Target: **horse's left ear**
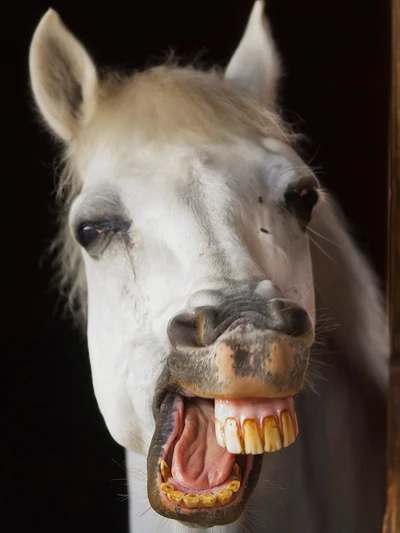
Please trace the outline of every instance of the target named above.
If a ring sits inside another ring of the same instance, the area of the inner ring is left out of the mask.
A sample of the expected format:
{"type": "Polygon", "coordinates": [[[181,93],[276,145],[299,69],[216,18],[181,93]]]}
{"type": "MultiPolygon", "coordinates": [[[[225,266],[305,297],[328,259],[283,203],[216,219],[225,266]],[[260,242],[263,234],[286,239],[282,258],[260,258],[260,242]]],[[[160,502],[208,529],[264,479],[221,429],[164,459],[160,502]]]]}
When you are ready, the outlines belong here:
{"type": "Polygon", "coordinates": [[[248,93],[266,107],[270,108],[274,106],[276,95],[276,88],[280,73],[280,63],[268,23],[264,15],[264,0],[257,0],[254,5],[246,28],[241,41],[226,69],[225,76],[237,89],[248,93]]]}

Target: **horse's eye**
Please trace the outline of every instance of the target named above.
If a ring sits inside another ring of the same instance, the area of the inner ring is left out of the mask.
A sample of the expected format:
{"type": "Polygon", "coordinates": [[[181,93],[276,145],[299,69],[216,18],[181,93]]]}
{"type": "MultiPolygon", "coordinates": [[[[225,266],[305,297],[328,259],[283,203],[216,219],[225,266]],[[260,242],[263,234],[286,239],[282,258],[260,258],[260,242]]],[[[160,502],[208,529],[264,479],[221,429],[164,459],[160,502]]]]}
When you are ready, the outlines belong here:
{"type": "Polygon", "coordinates": [[[79,225],[76,230],[76,238],[81,246],[91,253],[95,251],[100,253],[104,251],[115,234],[128,229],[131,224],[125,221],[107,221],[105,222],[92,223],[90,222],[84,222],[79,225]]]}
{"type": "Polygon", "coordinates": [[[310,222],[313,209],[319,198],[317,190],[313,187],[302,187],[300,188],[291,190],[286,192],[285,197],[286,207],[300,220],[302,224],[306,225],[310,222]]]}
{"type": "Polygon", "coordinates": [[[81,224],[77,230],[77,239],[79,243],[82,247],[87,248],[97,240],[97,238],[101,237],[104,233],[106,231],[103,227],[89,224],[81,224]]]}

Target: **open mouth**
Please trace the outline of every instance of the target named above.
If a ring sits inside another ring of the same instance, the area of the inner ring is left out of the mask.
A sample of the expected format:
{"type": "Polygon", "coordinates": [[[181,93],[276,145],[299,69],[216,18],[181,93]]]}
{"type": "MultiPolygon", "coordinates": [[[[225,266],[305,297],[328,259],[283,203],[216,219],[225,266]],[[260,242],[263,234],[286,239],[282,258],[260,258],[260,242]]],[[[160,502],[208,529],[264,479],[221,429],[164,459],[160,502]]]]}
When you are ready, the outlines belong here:
{"type": "Polygon", "coordinates": [[[298,433],[298,426],[292,397],[270,399],[248,398],[233,400],[208,399],[195,396],[188,397],[181,394],[168,392],[162,401],[156,421],[156,427],[148,457],[148,495],[153,508],[163,516],[203,527],[230,523],[238,518],[257,483],[262,464],[263,453],[277,451],[293,443],[298,433]]]}

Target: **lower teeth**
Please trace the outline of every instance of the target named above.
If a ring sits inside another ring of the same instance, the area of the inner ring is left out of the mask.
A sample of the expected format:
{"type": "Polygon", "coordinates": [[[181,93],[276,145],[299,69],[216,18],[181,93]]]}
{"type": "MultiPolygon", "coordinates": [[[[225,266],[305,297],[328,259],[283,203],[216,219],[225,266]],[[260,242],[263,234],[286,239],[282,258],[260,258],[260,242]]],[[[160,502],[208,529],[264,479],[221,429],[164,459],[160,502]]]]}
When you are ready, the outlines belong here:
{"type": "Polygon", "coordinates": [[[214,507],[217,501],[217,498],[215,494],[211,493],[204,493],[200,495],[200,501],[204,507],[214,507]]]}
{"type": "MultiPolygon", "coordinates": [[[[167,479],[166,474],[170,474],[170,470],[166,462],[163,460],[160,466],[161,473],[164,480],[160,485],[161,490],[173,503],[182,505],[182,501],[187,508],[196,508],[200,506],[207,507],[213,507],[218,503],[221,505],[225,505],[234,497],[235,493],[239,491],[241,484],[241,480],[234,480],[228,483],[225,489],[218,490],[215,494],[211,492],[203,493],[202,494],[190,493],[185,494],[181,491],[175,489],[173,485],[167,482],[170,476],[167,479]]],[[[241,477],[241,470],[238,464],[235,462],[232,472],[236,477],[241,477]]]]}

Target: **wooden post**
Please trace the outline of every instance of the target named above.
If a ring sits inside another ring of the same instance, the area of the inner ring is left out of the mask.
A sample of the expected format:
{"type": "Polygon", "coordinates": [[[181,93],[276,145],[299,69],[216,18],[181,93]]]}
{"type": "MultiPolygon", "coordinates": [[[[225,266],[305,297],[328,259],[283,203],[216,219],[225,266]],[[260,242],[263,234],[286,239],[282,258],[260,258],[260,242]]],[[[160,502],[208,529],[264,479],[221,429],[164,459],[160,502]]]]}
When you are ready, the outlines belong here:
{"type": "Polygon", "coordinates": [[[390,156],[389,167],[389,193],[388,264],[388,300],[390,328],[391,356],[389,392],[388,397],[388,437],[387,460],[388,469],[387,488],[387,504],[383,527],[383,533],[400,533],[400,0],[392,0],[391,5],[392,34],[391,81],[390,142],[389,152],[390,156]]]}

